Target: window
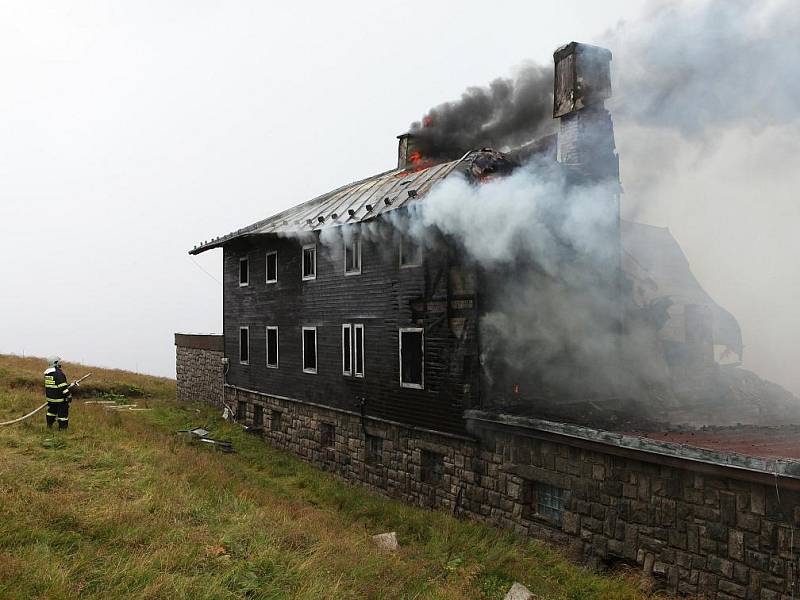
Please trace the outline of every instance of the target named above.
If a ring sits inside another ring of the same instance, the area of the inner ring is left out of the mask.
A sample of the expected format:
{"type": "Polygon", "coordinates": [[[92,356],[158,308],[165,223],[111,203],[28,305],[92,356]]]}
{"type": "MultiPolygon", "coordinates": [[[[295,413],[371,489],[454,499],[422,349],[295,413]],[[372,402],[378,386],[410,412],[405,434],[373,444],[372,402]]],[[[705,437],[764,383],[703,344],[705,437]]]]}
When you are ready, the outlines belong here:
{"type": "Polygon", "coordinates": [[[281,431],[282,427],[282,412],[275,410],[270,411],[270,431],[281,431]]]}
{"type": "Polygon", "coordinates": [[[366,434],[366,456],[365,456],[367,464],[374,465],[382,464],[383,460],[383,438],[376,436],[366,434]]]}
{"type": "Polygon", "coordinates": [[[422,472],[422,481],[431,484],[437,484],[442,481],[444,473],[443,455],[423,449],[421,452],[422,472]]]}
{"type": "Polygon", "coordinates": [[[239,400],[237,401],[236,418],[237,422],[242,422],[246,419],[247,405],[246,401],[239,400]]]}
{"type": "Polygon", "coordinates": [[[244,258],[240,258],[239,265],[239,286],[244,287],[249,285],[249,261],[246,257],[244,258]]]}
{"type": "Polygon", "coordinates": [[[420,245],[410,236],[403,236],[400,240],[400,267],[412,267],[419,266],[422,261],[422,253],[420,245]]]}
{"type": "Polygon", "coordinates": [[[253,427],[259,427],[263,426],[263,408],[260,404],[255,404],[253,410],[253,427]]]}
{"type": "Polygon", "coordinates": [[[271,251],[266,254],[266,283],[273,283],[277,282],[277,251],[271,251]]]}
{"type": "Polygon", "coordinates": [[[322,448],[335,448],[335,425],[328,423],[320,423],[320,444],[322,448]]]}
{"type": "Polygon", "coordinates": [[[352,275],[361,273],[361,242],[359,234],[353,234],[350,238],[345,240],[344,245],[344,269],[345,275],[352,275]]]}
{"type": "Polygon", "coordinates": [[[424,330],[421,328],[401,328],[399,334],[400,376],[400,383],[402,387],[422,389],[424,386],[424,330]]]}
{"type": "Polygon", "coordinates": [[[355,341],[354,352],[355,352],[354,363],[354,373],[356,377],[364,378],[364,326],[360,324],[353,325],[355,341]]]}
{"type": "Polygon", "coordinates": [[[342,367],[343,375],[349,376],[354,375],[361,378],[364,378],[364,328],[363,324],[342,324],[342,367]]]}
{"type": "Polygon", "coordinates": [[[343,375],[352,375],[352,326],[349,324],[342,324],[342,369],[343,375]]]}
{"type": "Polygon", "coordinates": [[[249,327],[239,327],[239,360],[241,364],[249,364],[249,327]]]}
{"type": "Polygon", "coordinates": [[[314,244],[302,246],[302,280],[312,280],[316,278],[317,255],[316,245],[314,244]]]}
{"type": "Polygon", "coordinates": [[[317,373],[317,331],[316,327],[302,327],[302,337],[303,371],[307,373],[317,373]]]}
{"type": "Polygon", "coordinates": [[[266,326],[266,363],[268,368],[278,368],[278,326],[266,326]]]}
{"type": "Polygon", "coordinates": [[[533,508],[537,516],[542,517],[555,523],[561,525],[567,496],[567,490],[548,484],[540,482],[533,482],[533,496],[532,500],[533,508]]]}

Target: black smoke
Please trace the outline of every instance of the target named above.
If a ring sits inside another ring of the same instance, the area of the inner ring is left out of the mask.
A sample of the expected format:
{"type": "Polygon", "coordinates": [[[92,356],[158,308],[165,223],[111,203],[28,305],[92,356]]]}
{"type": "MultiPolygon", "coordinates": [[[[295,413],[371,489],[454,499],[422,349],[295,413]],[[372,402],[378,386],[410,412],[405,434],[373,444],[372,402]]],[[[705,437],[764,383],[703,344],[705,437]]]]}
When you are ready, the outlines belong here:
{"type": "Polygon", "coordinates": [[[487,87],[469,87],[458,100],[441,104],[431,109],[420,122],[411,123],[410,131],[415,137],[416,147],[425,158],[457,158],[468,150],[489,147],[504,149],[515,147],[550,131],[552,127],[553,68],[534,64],[527,64],[521,68],[515,77],[494,79],[487,87]]]}

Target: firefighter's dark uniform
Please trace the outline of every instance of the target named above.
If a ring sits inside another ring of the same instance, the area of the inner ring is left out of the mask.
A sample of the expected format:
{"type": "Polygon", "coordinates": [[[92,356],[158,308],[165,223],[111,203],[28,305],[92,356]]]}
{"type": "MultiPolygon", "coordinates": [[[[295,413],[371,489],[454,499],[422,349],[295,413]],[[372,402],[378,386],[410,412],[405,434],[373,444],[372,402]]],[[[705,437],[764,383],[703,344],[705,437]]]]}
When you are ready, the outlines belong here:
{"type": "Polygon", "coordinates": [[[46,370],[44,374],[45,390],[48,403],[46,415],[47,426],[50,428],[57,419],[59,429],[66,429],[68,426],[69,403],[71,402],[71,391],[65,375],[61,369],[57,367],[51,367],[46,370]]]}

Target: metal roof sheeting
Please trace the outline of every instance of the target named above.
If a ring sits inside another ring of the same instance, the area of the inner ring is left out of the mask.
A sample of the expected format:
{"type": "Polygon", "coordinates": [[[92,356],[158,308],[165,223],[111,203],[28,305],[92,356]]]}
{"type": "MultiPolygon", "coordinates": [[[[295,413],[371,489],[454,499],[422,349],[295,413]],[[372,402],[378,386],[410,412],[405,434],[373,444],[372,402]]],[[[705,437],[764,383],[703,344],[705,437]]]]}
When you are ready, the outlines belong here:
{"type": "Polygon", "coordinates": [[[189,253],[194,255],[223,245],[232,240],[243,236],[276,233],[290,233],[307,232],[366,221],[403,206],[424,196],[434,184],[448,176],[473,153],[469,152],[457,160],[414,169],[398,169],[385,172],[344,186],[246,227],[195,246],[189,253]]]}

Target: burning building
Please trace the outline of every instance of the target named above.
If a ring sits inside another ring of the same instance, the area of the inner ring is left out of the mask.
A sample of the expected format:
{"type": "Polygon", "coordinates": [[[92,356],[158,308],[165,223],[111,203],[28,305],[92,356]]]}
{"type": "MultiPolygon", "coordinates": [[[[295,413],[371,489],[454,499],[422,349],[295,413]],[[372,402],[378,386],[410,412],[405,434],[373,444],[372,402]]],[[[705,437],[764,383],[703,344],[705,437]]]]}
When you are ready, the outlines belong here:
{"type": "Polygon", "coordinates": [[[605,561],[633,561],[687,593],[786,589],[795,582],[795,550],[758,536],[766,528],[787,527],[795,516],[787,507],[800,489],[800,466],[790,461],[741,458],[608,431],[696,420],[695,401],[719,387],[720,359],[736,362],[743,352],[738,323],[700,288],[675,240],[665,230],[621,221],[619,168],[611,116],[603,103],[611,96],[609,50],[573,42],[555,51],[552,102],[556,133],[537,125],[539,138],[507,148],[497,122],[473,135],[444,135],[434,114],[399,138],[397,168],[332,191],[252,225],[194,247],[191,255],[222,247],[224,331],[221,337],[177,335],[179,397],[206,399],[234,406],[239,420],[262,431],[269,441],[348,479],[416,504],[441,507],[529,533],[576,543],[587,554],[605,561]],[[782,570],[771,586],[762,587],[762,567],[747,562],[745,547],[775,554],[782,570]],[[768,499],[772,477],[788,489],[776,503],[768,499]],[[483,138],[501,147],[464,147],[483,138]]]}

